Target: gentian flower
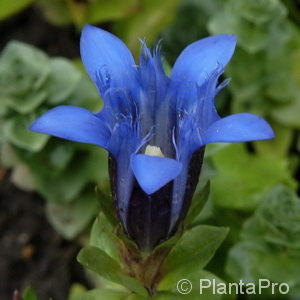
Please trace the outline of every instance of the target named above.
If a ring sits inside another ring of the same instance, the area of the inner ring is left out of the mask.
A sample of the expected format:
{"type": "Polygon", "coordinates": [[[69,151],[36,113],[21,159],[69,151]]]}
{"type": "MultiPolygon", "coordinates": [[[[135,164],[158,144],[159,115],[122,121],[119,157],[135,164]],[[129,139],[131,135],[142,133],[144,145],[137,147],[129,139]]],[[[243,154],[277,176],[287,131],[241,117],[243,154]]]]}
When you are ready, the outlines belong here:
{"type": "Polygon", "coordinates": [[[109,153],[109,167],[113,197],[116,204],[116,211],[126,233],[132,239],[143,249],[151,249],[174,234],[186,214],[197,184],[206,144],[218,142],[240,142],[271,139],[274,135],[268,123],[259,117],[248,113],[235,114],[221,119],[214,106],[214,98],[228,82],[227,80],[219,84],[218,80],[234,51],[236,42],[235,36],[224,34],[208,37],[195,42],[184,49],[177,60],[169,77],[165,75],[158,46],[152,54],[143,41],[138,66],[132,55],[123,42],[110,33],[87,24],[82,31],[80,45],[82,61],[90,77],[95,84],[104,102],[104,107],[100,112],[94,113],[83,108],[71,106],[59,106],[47,112],[32,124],[31,130],[78,142],[93,144],[105,148],[109,153]]]}

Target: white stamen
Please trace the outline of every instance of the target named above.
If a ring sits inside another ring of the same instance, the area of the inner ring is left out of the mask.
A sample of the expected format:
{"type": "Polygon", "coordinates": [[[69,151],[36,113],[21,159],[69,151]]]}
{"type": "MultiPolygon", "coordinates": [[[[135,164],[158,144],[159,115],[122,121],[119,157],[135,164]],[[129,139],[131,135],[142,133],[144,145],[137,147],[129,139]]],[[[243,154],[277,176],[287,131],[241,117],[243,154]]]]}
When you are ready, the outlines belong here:
{"type": "Polygon", "coordinates": [[[145,152],[146,155],[153,156],[164,157],[164,156],[160,148],[161,147],[155,146],[147,145],[145,152]]]}

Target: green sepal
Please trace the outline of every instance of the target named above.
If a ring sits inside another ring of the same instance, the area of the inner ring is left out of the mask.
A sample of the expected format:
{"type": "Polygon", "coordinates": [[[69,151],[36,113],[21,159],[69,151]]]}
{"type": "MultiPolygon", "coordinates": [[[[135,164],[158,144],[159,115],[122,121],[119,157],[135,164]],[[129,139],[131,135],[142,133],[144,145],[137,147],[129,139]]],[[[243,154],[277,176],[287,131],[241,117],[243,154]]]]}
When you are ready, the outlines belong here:
{"type": "Polygon", "coordinates": [[[187,215],[184,221],[185,226],[189,227],[198,216],[201,212],[208,199],[210,191],[210,181],[207,181],[205,185],[203,187],[196,191],[193,197],[192,203],[187,215]]]}

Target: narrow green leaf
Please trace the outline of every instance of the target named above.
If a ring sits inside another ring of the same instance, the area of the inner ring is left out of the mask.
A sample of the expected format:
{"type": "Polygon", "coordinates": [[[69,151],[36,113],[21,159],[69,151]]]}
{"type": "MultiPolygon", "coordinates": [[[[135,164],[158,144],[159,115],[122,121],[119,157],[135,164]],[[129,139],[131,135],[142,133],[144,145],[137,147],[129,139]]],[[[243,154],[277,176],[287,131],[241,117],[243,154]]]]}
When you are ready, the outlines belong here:
{"type": "Polygon", "coordinates": [[[121,268],[121,266],[114,260],[103,251],[96,247],[92,246],[89,246],[82,249],[79,253],[77,258],[80,263],[87,268],[95,272],[104,278],[108,280],[124,286],[130,290],[139,294],[143,296],[148,296],[146,289],[135,279],[126,275],[121,268]]]}
{"type": "Polygon", "coordinates": [[[120,240],[114,232],[113,233],[114,227],[109,222],[103,213],[101,212],[97,218],[96,219],[92,227],[90,238],[90,245],[95,246],[103,251],[111,257],[118,262],[120,262],[120,256],[118,249],[118,245],[121,241],[120,240]]]}
{"type": "Polygon", "coordinates": [[[187,216],[185,220],[185,224],[188,226],[193,222],[198,215],[199,215],[208,199],[210,190],[210,181],[207,181],[203,188],[202,188],[194,194],[193,198],[192,203],[187,216]]]}

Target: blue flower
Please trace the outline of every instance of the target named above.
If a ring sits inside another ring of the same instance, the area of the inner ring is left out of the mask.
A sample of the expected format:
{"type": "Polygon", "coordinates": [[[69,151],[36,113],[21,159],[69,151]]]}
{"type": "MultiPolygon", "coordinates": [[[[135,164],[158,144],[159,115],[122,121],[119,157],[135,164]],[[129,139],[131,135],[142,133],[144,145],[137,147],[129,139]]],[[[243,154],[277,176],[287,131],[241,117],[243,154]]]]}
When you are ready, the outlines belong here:
{"type": "Polygon", "coordinates": [[[87,24],[83,29],[80,45],[82,60],[89,75],[95,84],[104,102],[104,108],[96,114],[82,108],[70,106],[59,106],[47,112],[32,124],[31,130],[78,142],[93,144],[105,148],[110,154],[109,166],[113,193],[119,218],[127,234],[138,243],[141,248],[152,248],[175,232],[181,219],[185,216],[198,181],[205,145],[217,142],[240,142],[271,139],[274,135],[268,123],[259,117],[248,113],[242,113],[220,118],[214,104],[214,98],[223,87],[227,85],[228,80],[218,84],[218,80],[234,51],[236,42],[235,36],[223,34],[202,39],[191,44],[183,51],[177,60],[169,77],[164,73],[158,47],[151,53],[143,41],[139,62],[137,66],[132,55],[123,42],[110,33],[87,24]]]}

